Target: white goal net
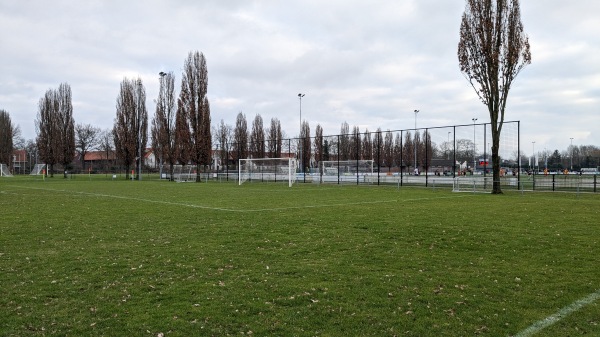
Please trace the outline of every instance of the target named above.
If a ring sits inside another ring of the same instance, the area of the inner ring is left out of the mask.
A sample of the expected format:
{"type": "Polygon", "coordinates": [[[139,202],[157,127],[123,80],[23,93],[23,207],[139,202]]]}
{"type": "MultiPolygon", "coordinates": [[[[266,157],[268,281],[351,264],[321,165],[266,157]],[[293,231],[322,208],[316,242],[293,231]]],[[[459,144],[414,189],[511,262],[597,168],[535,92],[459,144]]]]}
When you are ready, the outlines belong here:
{"type": "Polygon", "coordinates": [[[362,178],[362,180],[374,174],[374,160],[341,160],[337,161],[321,161],[321,182],[356,182],[357,178],[362,178]]]}
{"type": "Polygon", "coordinates": [[[453,192],[460,192],[483,193],[491,193],[493,188],[493,176],[482,176],[476,177],[471,176],[469,177],[458,177],[454,178],[453,185],[453,192]]]}
{"type": "Polygon", "coordinates": [[[46,168],[46,164],[36,164],[32,170],[31,171],[30,175],[41,175],[45,173],[46,168]]]}
{"type": "Polygon", "coordinates": [[[239,159],[239,185],[249,181],[272,182],[276,182],[287,183],[290,188],[296,181],[296,176],[297,160],[294,158],[261,158],[257,159],[239,159]]]}
{"type": "Polygon", "coordinates": [[[9,170],[8,166],[5,164],[0,164],[0,176],[5,177],[12,177],[12,175],[9,170]]]}
{"type": "Polygon", "coordinates": [[[195,173],[193,165],[185,165],[187,166],[179,165],[174,165],[173,170],[173,180],[176,182],[195,182],[196,180],[196,173],[195,173]]]}

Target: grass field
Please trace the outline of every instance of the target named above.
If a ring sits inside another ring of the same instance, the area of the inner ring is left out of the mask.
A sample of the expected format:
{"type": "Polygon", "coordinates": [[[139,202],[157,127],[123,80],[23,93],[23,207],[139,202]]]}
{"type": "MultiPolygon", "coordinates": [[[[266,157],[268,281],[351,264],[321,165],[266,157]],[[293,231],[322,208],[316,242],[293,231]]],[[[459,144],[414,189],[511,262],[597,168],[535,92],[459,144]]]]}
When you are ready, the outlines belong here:
{"type": "Polygon", "coordinates": [[[142,181],[111,180],[104,176],[80,177],[75,179],[18,177],[0,179],[0,336],[56,335],[83,336],[416,336],[528,336],[537,332],[544,336],[600,335],[600,194],[508,193],[501,195],[454,193],[444,189],[301,185],[288,188],[280,184],[189,183],[179,184],[148,178],[142,181]]]}

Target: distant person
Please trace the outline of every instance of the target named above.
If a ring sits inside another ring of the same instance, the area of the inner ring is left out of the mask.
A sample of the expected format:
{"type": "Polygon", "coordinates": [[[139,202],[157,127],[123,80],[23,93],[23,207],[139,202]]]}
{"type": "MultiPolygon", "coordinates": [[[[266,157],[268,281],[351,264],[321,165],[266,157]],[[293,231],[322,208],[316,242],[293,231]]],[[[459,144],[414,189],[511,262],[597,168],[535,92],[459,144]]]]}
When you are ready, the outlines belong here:
{"type": "Polygon", "coordinates": [[[414,175],[417,176],[419,175],[419,171],[418,168],[415,168],[414,171],[414,175]]]}

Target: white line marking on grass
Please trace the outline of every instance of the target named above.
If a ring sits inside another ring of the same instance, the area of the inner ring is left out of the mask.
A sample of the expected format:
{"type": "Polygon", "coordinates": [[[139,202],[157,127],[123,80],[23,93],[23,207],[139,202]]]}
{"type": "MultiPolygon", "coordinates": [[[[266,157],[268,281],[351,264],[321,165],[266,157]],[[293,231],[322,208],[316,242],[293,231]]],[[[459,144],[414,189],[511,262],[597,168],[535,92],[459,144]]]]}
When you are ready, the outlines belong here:
{"type": "Polygon", "coordinates": [[[295,206],[271,208],[249,209],[237,209],[217,207],[198,205],[183,203],[164,201],[114,195],[79,191],[63,190],[33,187],[12,186],[17,188],[38,190],[76,194],[117,199],[152,203],[178,206],[220,211],[244,213],[268,211],[277,211],[299,209],[333,207],[340,207],[360,205],[408,202],[433,200],[465,197],[469,197],[473,195],[462,195],[428,198],[420,198],[397,200],[398,199],[375,201],[363,201],[343,203],[339,203],[312,205],[295,206]]]}
{"type": "Polygon", "coordinates": [[[545,319],[536,322],[531,326],[515,335],[514,337],[526,337],[531,336],[552,325],[558,322],[570,314],[579,310],[585,306],[589,305],[596,301],[600,298],[600,289],[594,293],[591,294],[586,297],[576,301],[565,307],[564,307],[554,314],[545,318],[545,319]]]}

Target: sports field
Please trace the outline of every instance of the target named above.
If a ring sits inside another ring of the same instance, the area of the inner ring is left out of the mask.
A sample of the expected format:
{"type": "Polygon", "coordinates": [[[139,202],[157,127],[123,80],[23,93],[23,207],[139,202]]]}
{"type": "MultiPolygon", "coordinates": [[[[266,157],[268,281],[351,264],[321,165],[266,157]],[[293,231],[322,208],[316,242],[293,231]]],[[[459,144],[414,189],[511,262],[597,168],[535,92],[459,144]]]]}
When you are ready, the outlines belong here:
{"type": "Polygon", "coordinates": [[[232,182],[172,183],[147,177],[142,181],[113,180],[101,175],[74,179],[18,177],[0,179],[0,336],[9,336],[351,336],[555,336],[600,335],[600,194],[510,192],[500,196],[457,192],[441,189],[296,184],[291,188],[275,183],[251,183],[238,186],[232,182]]]}

